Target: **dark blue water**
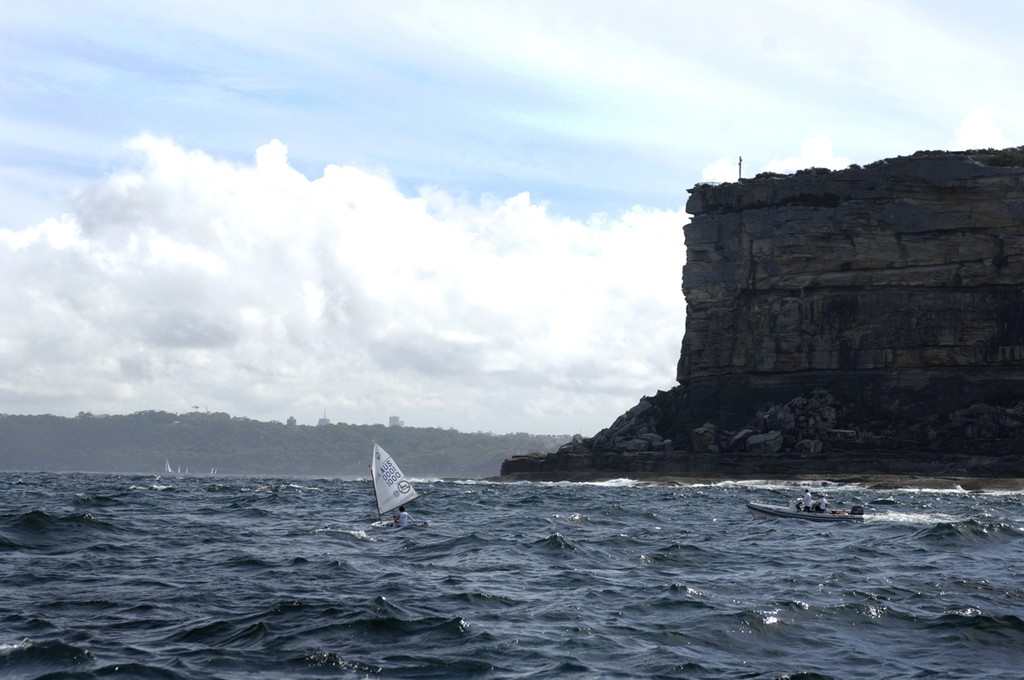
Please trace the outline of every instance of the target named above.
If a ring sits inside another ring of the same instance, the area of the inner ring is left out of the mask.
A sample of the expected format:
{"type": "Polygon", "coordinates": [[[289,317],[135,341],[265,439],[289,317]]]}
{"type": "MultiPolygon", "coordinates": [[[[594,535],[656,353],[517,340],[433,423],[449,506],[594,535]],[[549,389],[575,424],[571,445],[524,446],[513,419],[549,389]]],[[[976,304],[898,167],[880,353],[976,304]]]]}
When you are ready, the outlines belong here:
{"type": "Polygon", "coordinates": [[[742,505],[750,498],[782,503],[797,495],[797,485],[666,486],[420,482],[422,497],[408,509],[434,522],[429,529],[372,530],[373,500],[369,481],[211,477],[169,477],[0,472],[0,678],[157,678],[161,679],[356,678],[1017,678],[1024,672],[1024,495],[837,487],[829,493],[834,505],[864,504],[869,515],[863,524],[822,525],[783,520],[753,520],[742,505]]]}

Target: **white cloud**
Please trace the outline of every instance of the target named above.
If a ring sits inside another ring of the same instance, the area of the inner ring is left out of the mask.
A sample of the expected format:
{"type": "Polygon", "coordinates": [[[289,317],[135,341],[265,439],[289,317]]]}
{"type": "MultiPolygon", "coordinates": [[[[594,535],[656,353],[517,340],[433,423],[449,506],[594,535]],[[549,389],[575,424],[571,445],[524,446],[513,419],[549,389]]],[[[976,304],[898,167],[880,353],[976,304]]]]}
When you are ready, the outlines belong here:
{"type": "MultiPolygon", "coordinates": [[[[806,139],[803,143],[799,155],[778,160],[768,161],[760,171],[752,167],[748,159],[742,173],[744,177],[752,177],[762,171],[766,171],[787,174],[802,169],[814,167],[822,167],[834,170],[843,169],[851,164],[850,158],[834,156],[831,138],[824,134],[818,134],[806,139]]],[[[735,182],[740,174],[740,158],[722,157],[702,170],[702,181],[711,182],[735,182]]]]}
{"type": "Polygon", "coordinates": [[[405,196],[388,177],[351,167],[329,166],[320,178],[309,180],[289,167],[286,147],[275,140],[257,150],[255,164],[229,163],[145,134],[128,143],[139,160],[84,188],[66,216],[24,230],[0,230],[0,266],[21,284],[0,296],[4,317],[17,317],[0,349],[0,412],[68,411],[120,412],[156,408],[182,412],[194,404],[256,418],[315,420],[326,408],[333,419],[348,422],[381,422],[397,414],[409,424],[503,431],[568,432],[582,425],[591,435],[647,393],[670,387],[684,319],[679,277],[684,256],[682,212],[633,209],[616,218],[595,214],[587,223],[554,215],[524,194],[470,205],[434,188],[405,196]]]}
{"type": "Polygon", "coordinates": [[[722,157],[710,165],[704,168],[701,173],[701,181],[706,182],[732,182],[738,180],[740,171],[738,159],[729,157],[722,157]]]}
{"type": "Polygon", "coordinates": [[[799,170],[814,167],[820,167],[835,170],[844,169],[852,163],[848,158],[834,155],[832,140],[827,134],[818,134],[806,139],[803,143],[799,156],[770,161],[765,166],[765,171],[781,173],[789,173],[799,170]]]}
{"type": "Polygon", "coordinates": [[[952,149],[961,150],[992,148],[1000,149],[1014,145],[1004,134],[994,119],[995,112],[987,108],[975,108],[968,113],[955,131],[952,149]]]}

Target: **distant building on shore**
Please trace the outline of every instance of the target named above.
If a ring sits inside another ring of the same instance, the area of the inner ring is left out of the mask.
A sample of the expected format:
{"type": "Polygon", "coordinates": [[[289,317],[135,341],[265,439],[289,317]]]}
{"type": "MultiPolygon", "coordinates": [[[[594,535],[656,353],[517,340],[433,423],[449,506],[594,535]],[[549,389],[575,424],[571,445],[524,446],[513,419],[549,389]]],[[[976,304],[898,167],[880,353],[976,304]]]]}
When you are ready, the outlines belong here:
{"type": "Polygon", "coordinates": [[[389,416],[389,427],[404,427],[404,422],[397,416],[389,416]]]}

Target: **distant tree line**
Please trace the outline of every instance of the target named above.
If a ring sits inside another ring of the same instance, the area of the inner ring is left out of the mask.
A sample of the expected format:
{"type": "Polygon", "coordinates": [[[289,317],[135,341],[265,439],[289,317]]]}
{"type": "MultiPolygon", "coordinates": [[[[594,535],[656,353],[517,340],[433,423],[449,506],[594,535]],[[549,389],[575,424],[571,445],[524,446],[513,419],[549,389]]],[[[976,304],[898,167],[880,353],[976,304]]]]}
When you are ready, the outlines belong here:
{"type": "Polygon", "coordinates": [[[95,415],[84,412],[73,418],[45,415],[0,415],[0,469],[35,471],[83,471],[163,474],[168,463],[175,473],[204,474],[270,474],[316,476],[366,476],[374,441],[389,451],[409,477],[479,478],[498,475],[502,461],[513,455],[532,452],[552,452],[570,439],[570,435],[555,435],[464,433],[451,429],[339,424],[311,426],[259,421],[220,413],[143,411],[128,415],[95,415]]]}

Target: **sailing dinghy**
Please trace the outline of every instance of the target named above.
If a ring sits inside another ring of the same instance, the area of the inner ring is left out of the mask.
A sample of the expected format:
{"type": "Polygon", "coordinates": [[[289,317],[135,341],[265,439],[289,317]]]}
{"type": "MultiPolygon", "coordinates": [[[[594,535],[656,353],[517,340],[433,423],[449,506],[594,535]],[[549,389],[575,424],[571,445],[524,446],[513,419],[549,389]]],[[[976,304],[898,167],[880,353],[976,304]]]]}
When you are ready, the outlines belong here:
{"type": "MultiPolygon", "coordinates": [[[[374,527],[384,527],[405,528],[398,525],[398,514],[391,519],[385,520],[383,516],[388,513],[419,497],[418,493],[404,475],[391,456],[378,444],[374,443],[371,467],[374,489],[378,513],[378,521],[373,523],[374,527]]],[[[405,526],[430,526],[428,521],[411,519],[405,526]]]]}

